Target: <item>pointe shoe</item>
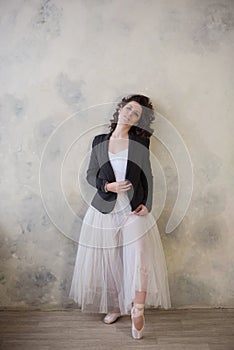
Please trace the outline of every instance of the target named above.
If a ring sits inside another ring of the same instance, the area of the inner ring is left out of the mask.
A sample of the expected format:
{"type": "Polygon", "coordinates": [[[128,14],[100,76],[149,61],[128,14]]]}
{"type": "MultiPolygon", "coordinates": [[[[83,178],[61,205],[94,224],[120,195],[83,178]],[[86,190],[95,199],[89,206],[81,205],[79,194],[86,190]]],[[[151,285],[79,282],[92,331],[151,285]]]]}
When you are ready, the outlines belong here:
{"type": "Polygon", "coordinates": [[[132,327],[132,337],[135,339],[141,339],[143,336],[143,332],[145,324],[144,311],[144,304],[136,304],[132,307],[131,311],[132,327]],[[143,325],[141,329],[139,330],[136,329],[134,322],[134,318],[140,317],[138,316],[142,316],[143,318],[143,325]],[[141,309],[143,310],[138,310],[141,309]]]}
{"type": "Polygon", "coordinates": [[[111,324],[115,322],[121,315],[120,313],[115,313],[111,312],[113,313],[109,313],[105,316],[103,321],[105,322],[103,323],[110,324],[111,324]]]}

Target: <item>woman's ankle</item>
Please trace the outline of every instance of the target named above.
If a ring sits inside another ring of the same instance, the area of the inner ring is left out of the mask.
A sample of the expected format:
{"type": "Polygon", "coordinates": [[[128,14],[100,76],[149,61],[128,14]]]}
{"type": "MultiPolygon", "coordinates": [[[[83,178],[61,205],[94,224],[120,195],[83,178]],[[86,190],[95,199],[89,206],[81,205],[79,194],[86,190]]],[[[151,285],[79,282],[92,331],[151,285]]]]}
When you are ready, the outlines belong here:
{"type": "Polygon", "coordinates": [[[131,312],[134,325],[137,331],[140,331],[144,326],[144,321],[145,323],[144,316],[144,304],[135,303],[134,301],[133,305],[132,312],[131,312]]]}
{"type": "Polygon", "coordinates": [[[112,311],[112,313],[120,313],[120,308],[118,307],[114,307],[112,311]]]}
{"type": "Polygon", "coordinates": [[[144,310],[145,304],[143,303],[135,302],[134,300],[133,306],[138,310],[141,311],[143,308],[144,310]]]}

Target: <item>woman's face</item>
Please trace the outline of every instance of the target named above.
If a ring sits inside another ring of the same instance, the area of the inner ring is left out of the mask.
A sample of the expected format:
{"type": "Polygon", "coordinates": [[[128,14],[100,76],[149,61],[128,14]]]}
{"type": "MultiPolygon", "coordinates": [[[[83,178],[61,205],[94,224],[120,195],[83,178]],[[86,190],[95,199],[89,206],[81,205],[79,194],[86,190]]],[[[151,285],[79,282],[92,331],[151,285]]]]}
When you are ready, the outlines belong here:
{"type": "Polygon", "coordinates": [[[123,107],[119,109],[118,123],[131,125],[136,125],[140,119],[142,114],[142,107],[139,103],[134,101],[130,101],[123,107]]]}

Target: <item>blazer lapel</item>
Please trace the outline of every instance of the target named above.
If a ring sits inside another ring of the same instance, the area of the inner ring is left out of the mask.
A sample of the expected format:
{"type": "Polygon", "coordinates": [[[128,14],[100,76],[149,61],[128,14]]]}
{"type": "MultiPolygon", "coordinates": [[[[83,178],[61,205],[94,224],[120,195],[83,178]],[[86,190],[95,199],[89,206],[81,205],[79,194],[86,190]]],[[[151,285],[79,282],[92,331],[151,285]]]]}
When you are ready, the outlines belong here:
{"type": "MultiPolygon", "coordinates": [[[[134,162],[134,154],[135,156],[134,146],[136,142],[135,140],[134,133],[133,134],[130,130],[129,135],[128,158],[127,162],[126,173],[126,179],[130,180],[131,182],[132,174],[132,169],[131,162],[134,162]]],[[[116,180],[113,168],[111,164],[108,152],[109,144],[109,140],[111,136],[112,132],[108,134],[107,133],[102,145],[102,146],[103,165],[105,162],[108,167],[108,171],[110,172],[111,178],[114,178],[116,182],[116,180]]]]}
{"type": "Polygon", "coordinates": [[[135,141],[134,134],[131,132],[129,132],[129,141],[128,158],[126,172],[126,179],[130,180],[131,178],[131,171],[132,167],[131,166],[131,162],[134,161],[134,139],[135,141]]]}

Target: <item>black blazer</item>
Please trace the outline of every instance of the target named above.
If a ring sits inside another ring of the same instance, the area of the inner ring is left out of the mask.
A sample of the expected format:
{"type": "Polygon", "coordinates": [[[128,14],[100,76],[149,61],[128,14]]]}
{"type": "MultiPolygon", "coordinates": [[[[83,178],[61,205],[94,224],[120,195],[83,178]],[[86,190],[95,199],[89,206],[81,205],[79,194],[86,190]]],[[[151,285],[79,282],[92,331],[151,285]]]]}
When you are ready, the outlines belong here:
{"type": "MultiPolygon", "coordinates": [[[[138,205],[143,204],[147,207],[148,211],[151,211],[152,205],[153,179],[149,155],[149,139],[144,139],[130,130],[129,133],[129,142],[128,157],[126,173],[126,180],[129,180],[132,184],[132,188],[127,192],[132,210],[133,212],[137,207],[138,205]]],[[[91,155],[86,177],[88,182],[98,190],[90,204],[104,214],[109,213],[113,210],[117,197],[117,193],[111,192],[105,192],[104,186],[106,182],[115,182],[116,180],[114,172],[109,159],[108,150],[109,142],[112,132],[107,134],[102,134],[95,137],[92,143],[92,148],[91,155]]]]}

